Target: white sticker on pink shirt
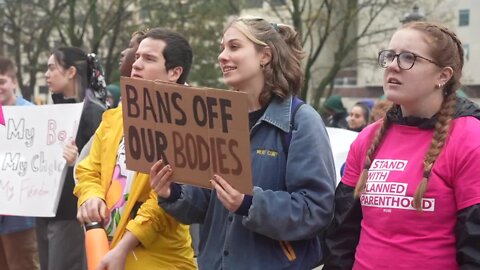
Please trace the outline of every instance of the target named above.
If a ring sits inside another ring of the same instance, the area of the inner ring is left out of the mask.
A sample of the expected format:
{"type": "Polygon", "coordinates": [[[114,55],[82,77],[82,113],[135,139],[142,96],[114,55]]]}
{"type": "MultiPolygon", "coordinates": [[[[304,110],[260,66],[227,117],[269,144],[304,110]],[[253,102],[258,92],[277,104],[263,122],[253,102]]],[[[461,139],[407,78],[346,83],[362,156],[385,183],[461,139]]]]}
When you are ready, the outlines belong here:
{"type": "MultiPolygon", "coordinates": [[[[389,176],[390,171],[404,171],[408,162],[407,160],[379,159],[375,159],[372,164],[368,172],[368,177],[364,193],[360,196],[360,201],[363,206],[383,208],[386,209],[393,209],[416,210],[413,206],[413,197],[405,196],[408,187],[408,183],[390,182],[386,182],[389,176]]],[[[422,207],[423,211],[432,212],[435,210],[435,199],[431,198],[423,198],[422,203],[422,207]]]]}
{"type": "Polygon", "coordinates": [[[408,162],[407,160],[402,160],[382,159],[375,159],[372,164],[369,170],[370,171],[404,171],[405,168],[408,162]]]}

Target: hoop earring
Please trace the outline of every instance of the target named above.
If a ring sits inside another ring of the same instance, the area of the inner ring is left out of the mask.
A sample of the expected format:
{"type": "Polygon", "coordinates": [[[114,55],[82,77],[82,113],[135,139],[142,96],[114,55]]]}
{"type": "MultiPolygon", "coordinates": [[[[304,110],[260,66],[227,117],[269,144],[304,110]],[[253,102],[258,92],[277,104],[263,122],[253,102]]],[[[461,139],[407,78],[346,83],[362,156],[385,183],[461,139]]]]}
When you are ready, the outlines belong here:
{"type": "Polygon", "coordinates": [[[261,69],[264,70],[265,66],[265,64],[260,64],[261,69]]]}

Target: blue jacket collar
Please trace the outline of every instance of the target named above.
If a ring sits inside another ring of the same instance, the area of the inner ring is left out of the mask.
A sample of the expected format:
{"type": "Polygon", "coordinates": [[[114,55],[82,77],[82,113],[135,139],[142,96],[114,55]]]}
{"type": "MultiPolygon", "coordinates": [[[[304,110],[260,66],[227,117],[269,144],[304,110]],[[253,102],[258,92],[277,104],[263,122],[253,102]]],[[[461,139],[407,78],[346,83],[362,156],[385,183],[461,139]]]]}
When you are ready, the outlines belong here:
{"type": "Polygon", "coordinates": [[[283,100],[277,97],[274,97],[268,106],[264,114],[260,119],[260,121],[264,121],[273,125],[277,127],[283,131],[287,133],[290,131],[291,119],[291,111],[292,95],[283,100]]]}

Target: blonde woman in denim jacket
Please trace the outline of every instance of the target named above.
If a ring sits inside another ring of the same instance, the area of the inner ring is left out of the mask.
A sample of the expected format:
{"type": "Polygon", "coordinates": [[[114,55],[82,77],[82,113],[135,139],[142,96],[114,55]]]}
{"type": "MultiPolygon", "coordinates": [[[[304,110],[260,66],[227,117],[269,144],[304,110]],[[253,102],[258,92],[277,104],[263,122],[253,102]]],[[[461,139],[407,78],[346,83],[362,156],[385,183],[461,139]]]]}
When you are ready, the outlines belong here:
{"type": "Polygon", "coordinates": [[[292,119],[292,100],[301,88],[303,81],[303,72],[301,68],[302,49],[296,32],[290,26],[273,24],[258,18],[238,18],[230,23],[225,29],[218,59],[226,83],[235,90],[247,93],[249,100],[250,135],[253,179],[253,196],[242,194],[236,190],[220,175],[212,175],[212,190],[171,183],[170,177],[173,169],[159,161],[151,168],[151,186],[159,194],[159,204],[169,213],[185,224],[201,222],[198,264],[200,269],[311,269],[321,260],[322,256],[318,235],[326,228],[332,218],[335,180],[335,171],[329,140],[323,123],[317,112],[308,105],[300,106],[292,119]],[[291,143],[284,143],[284,137],[291,132],[291,143]]]}

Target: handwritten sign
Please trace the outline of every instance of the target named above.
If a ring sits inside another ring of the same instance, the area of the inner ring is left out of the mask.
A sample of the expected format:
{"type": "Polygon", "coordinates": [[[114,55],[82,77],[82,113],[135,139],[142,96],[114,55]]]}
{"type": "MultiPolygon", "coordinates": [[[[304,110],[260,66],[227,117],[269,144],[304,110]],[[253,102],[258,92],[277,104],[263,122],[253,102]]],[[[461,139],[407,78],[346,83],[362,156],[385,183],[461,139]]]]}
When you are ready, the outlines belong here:
{"type": "Polygon", "coordinates": [[[213,89],[191,87],[177,84],[149,81],[130,78],[121,78],[122,92],[122,107],[123,113],[127,168],[140,172],[149,173],[151,167],[157,160],[162,159],[173,167],[174,172],[173,181],[204,187],[211,188],[209,181],[214,174],[219,174],[241,193],[252,194],[252,184],[250,150],[247,97],[245,93],[213,89]]]}
{"type": "Polygon", "coordinates": [[[336,174],[337,186],[341,179],[340,170],[342,166],[346,161],[349,150],[351,145],[358,135],[358,132],[356,132],[344,129],[328,127],[326,129],[329,136],[330,141],[336,170],[336,174]]]}
{"type": "Polygon", "coordinates": [[[6,125],[0,129],[0,214],[5,215],[39,216],[50,217],[55,215],[64,180],[65,168],[66,161],[62,156],[64,146],[70,138],[75,138],[83,104],[68,104],[33,106],[9,106],[3,107],[6,118],[6,125]]]}
{"type": "Polygon", "coordinates": [[[3,111],[1,103],[0,104],[0,125],[5,125],[4,114],[3,116],[3,111]]]}

